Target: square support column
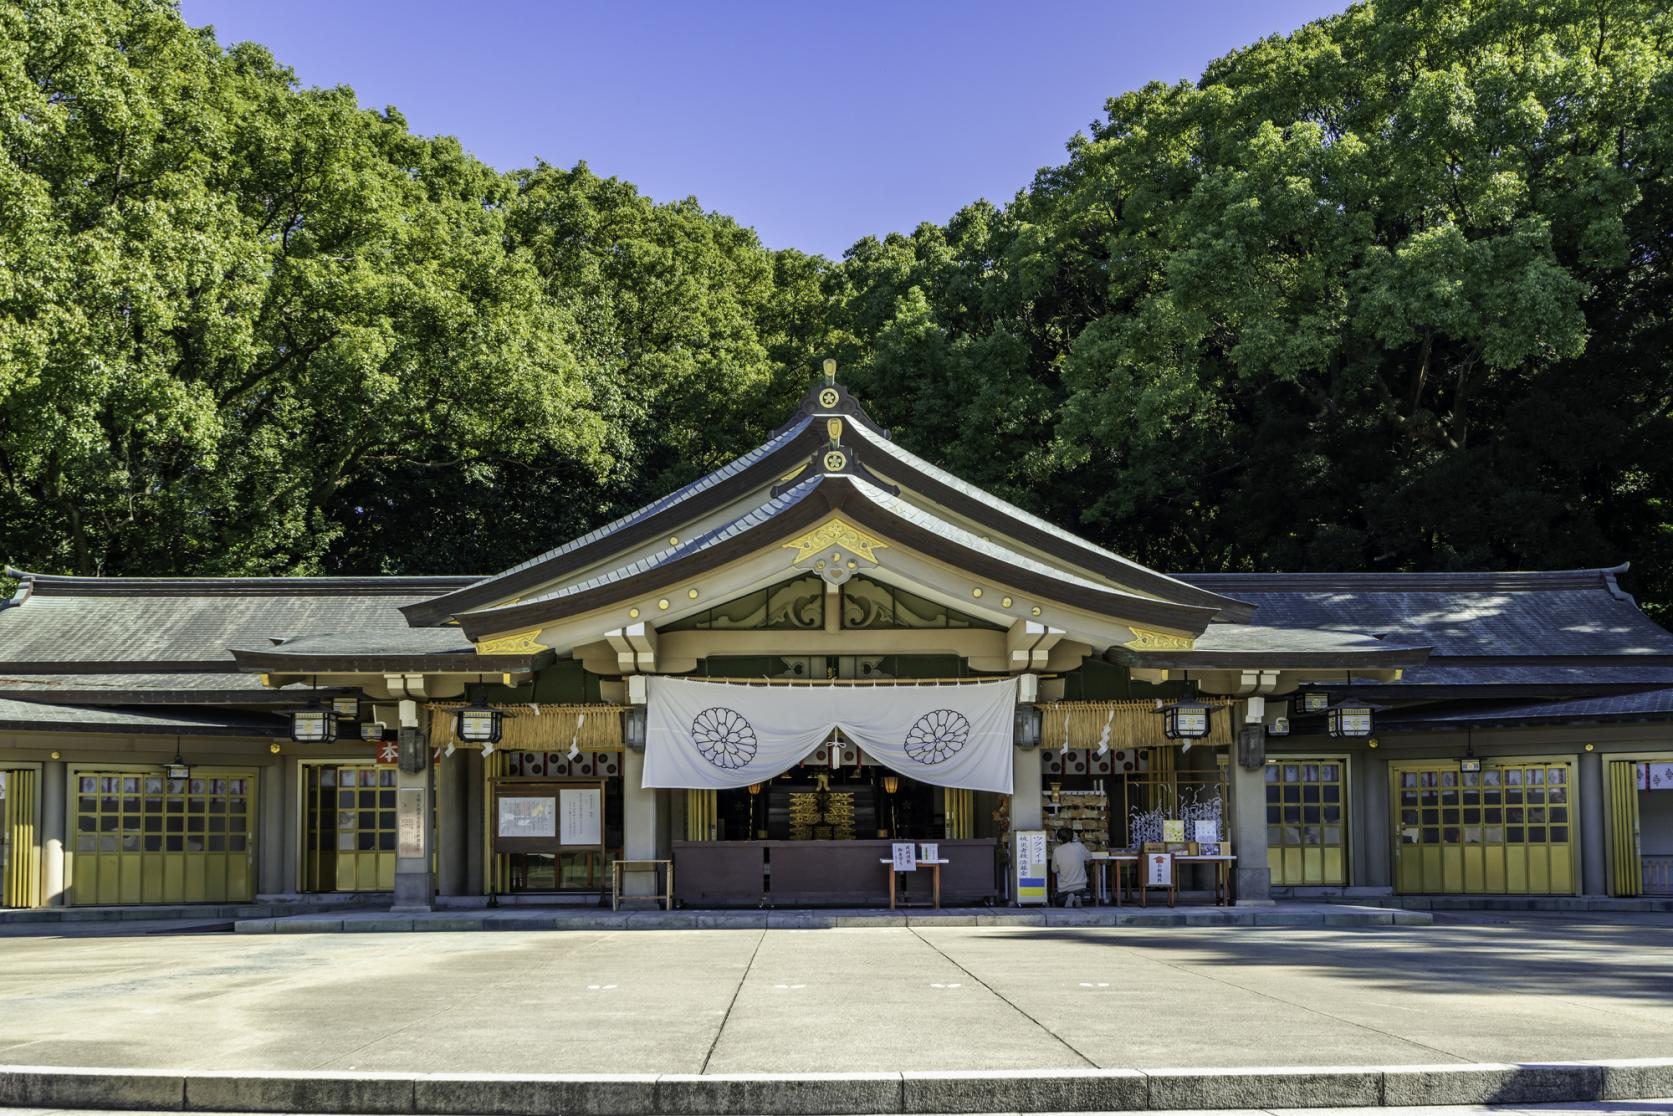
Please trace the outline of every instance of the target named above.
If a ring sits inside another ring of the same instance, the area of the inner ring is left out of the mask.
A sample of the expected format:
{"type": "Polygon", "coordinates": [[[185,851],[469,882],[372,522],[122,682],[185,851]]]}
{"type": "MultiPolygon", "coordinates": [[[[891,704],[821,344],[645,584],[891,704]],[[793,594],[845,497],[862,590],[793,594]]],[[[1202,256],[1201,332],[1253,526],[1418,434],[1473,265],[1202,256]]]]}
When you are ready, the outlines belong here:
{"type": "Polygon", "coordinates": [[[1577,793],[1579,802],[1581,871],[1581,893],[1590,896],[1606,896],[1608,891],[1605,844],[1605,824],[1606,802],[1604,769],[1601,755],[1595,751],[1582,751],[1579,756],[1577,793]]]}
{"type": "MultiPolygon", "coordinates": [[[[643,788],[644,752],[630,748],[623,751],[622,777],[623,825],[623,859],[655,859],[661,854],[658,836],[658,794],[656,790],[643,788]]],[[[624,875],[623,889],[624,895],[647,896],[655,893],[657,886],[649,871],[635,871],[624,875]]]]}
{"type": "Polygon", "coordinates": [[[1232,802],[1232,850],[1236,857],[1236,892],[1238,906],[1263,906],[1272,904],[1266,820],[1266,795],[1264,753],[1264,727],[1257,725],[1244,725],[1240,731],[1241,738],[1259,734],[1261,747],[1250,747],[1243,741],[1233,747],[1229,765],[1229,777],[1232,802]],[[1248,768],[1241,761],[1246,756],[1260,755],[1264,762],[1248,768]]]}
{"type": "Polygon", "coordinates": [[[1012,830],[1043,828],[1042,790],[1043,786],[1041,748],[1013,748],[1013,790],[1010,809],[1012,830]]]}
{"type": "Polygon", "coordinates": [[[437,828],[436,839],[439,843],[435,860],[438,872],[437,893],[443,896],[460,896],[468,894],[467,869],[469,848],[467,754],[465,750],[455,749],[453,755],[443,755],[437,773],[436,788],[437,828]]]}
{"type": "Polygon", "coordinates": [[[433,774],[427,737],[419,729],[403,727],[401,731],[403,759],[415,751],[422,760],[422,767],[414,772],[408,768],[417,765],[402,762],[397,775],[397,840],[393,911],[430,911],[435,892],[432,865],[433,801],[433,774]]]}
{"type": "Polygon", "coordinates": [[[61,760],[50,760],[43,765],[41,788],[42,817],[41,902],[43,906],[63,906],[65,902],[65,850],[67,838],[67,808],[68,804],[67,763],[61,760]]]}

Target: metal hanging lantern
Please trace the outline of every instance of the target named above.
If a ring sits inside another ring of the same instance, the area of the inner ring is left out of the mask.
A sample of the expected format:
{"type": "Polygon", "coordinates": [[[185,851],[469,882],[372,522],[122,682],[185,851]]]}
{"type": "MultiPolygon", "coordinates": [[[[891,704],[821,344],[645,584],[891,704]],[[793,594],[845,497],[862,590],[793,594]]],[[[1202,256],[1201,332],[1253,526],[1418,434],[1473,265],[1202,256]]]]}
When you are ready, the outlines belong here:
{"type": "Polygon", "coordinates": [[[340,696],[332,699],[332,708],[338,718],[353,719],[359,719],[359,698],[355,696],[340,696]]]}
{"type": "Polygon", "coordinates": [[[1199,702],[1182,701],[1165,706],[1162,710],[1164,736],[1171,740],[1194,740],[1206,737],[1209,733],[1211,708],[1199,702]]]}
{"type": "Polygon", "coordinates": [[[458,711],[456,715],[456,735],[465,742],[479,744],[498,744],[502,735],[503,712],[479,702],[458,711]]]}
{"type": "Polygon", "coordinates": [[[1023,748],[1039,747],[1041,740],[1043,717],[1042,712],[1037,705],[1026,704],[1017,706],[1014,722],[1014,741],[1016,746],[1023,748]]]}
{"type": "Polygon", "coordinates": [[[330,743],[337,739],[337,715],[333,709],[316,706],[293,711],[291,715],[291,739],[296,742],[313,743],[330,743]]]}
{"type": "Polygon", "coordinates": [[[369,742],[377,742],[383,740],[385,733],[385,726],[382,722],[372,721],[360,723],[360,731],[362,740],[369,742]]]}
{"type": "Polygon", "coordinates": [[[1327,713],[1330,706],[1330,700],[1328,692],[1315,690],[1299,693],[1298,697],[1297,712],[1303,714],[1314,715],[1327,713]]]}
{"type": "Polygon", "coordinates": [[[1373,721],[1372,711],[1369,706],[1344,704],[1329,708],[1327,715],[1327,724],[1329,735],[1333,737],[1366,737],[1371,734],[1373,721]]]}

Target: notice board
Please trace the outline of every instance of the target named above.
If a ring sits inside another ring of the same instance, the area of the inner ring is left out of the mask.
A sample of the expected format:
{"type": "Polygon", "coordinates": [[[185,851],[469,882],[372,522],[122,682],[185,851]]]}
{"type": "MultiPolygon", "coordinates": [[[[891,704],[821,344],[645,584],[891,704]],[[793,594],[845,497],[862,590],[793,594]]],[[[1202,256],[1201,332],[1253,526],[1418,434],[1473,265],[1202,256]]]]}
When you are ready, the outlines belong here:
{"type": "Polygon", "coordinates": [[[1013,892],[1017,906],[1045,905],[1048,900],[1047,876],[1049,863],[1046,832],[1042,829],[1021,829],[1013,832],[1013,892]]]}
{"type": "Polygon", "coordinates": [[[560,844],[566,846],[599,846],[603,844],[603,793],[600,787],[561,788],[559,796],[560,844]]]}

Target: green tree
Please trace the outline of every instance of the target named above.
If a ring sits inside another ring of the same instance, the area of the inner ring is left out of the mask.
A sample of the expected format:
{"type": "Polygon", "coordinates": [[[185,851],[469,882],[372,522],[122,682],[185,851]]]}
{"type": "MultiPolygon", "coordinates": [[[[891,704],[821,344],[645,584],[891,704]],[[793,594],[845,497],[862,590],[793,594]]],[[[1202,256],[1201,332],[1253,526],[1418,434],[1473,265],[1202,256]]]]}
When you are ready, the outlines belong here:
{"type": "Polygon", "coordinates": [[[862,356],[869,393],[908,443],[948,463],[963,461],[1045,513],[1165,569],[1543,567],[1633,559],[1649,604],[1673,601],[1666,495],[1669,490],[1668,252],[1673,19],[1662,5],[1629,1],[1384,0],[1258,43],[1212,64],[1198,83],[1151,86],[1110,100],[1105,118],[1001,211],[982,204],[907,238],[859,242],[849,254],[833,314],[862,356]],[[1011,404],[1003,455],[980,456],[995,427],[970,420],[1002,409],[1011,404]]]}

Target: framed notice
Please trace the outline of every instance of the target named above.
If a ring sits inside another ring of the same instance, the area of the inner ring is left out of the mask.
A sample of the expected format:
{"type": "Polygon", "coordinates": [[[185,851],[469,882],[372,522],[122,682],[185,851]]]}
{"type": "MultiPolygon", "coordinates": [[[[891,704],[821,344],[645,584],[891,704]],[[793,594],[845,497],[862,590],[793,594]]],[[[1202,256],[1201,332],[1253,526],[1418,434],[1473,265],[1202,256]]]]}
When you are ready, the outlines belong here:
{"type": "Polygon", "coordinates": [[[597,787],[562,788],[558,800],[559,813],[561,818],[560,845],[598,846],[603,844],[602,818],[603,814],[603,791],[597,787]]]}
{"type": "Polygon", "coordinates": [[[417,788],[401,788],[397,795],[397,858],[423,858],[425,854],[425,827],[426,815],[423,789],[417,788]]]}
{"type": "Polygon", "coordinates": [[[893,870],[897,872],[913,872],[917,869],[916,846],[910,842],[894,842],[892,848],[893,870]]]}
{"type": "Polygon", "coordinates": [[[1042,829],[1021,829],[1013,832],[1013,885],[1015,900],[1018,906],[1043,905],[1047,902],[1047,874],[1048,860],[1046,832],[1042,829]]]}
{"type": "Polygon", "coordinates": [[[1186,842],[1185,823],[1183,819],[1164,819],[1163,824],[1163,842],[1186,842]]]}
{"type": "Polygon", "coordinates": [[[1173,882],[1173,855],[1169,853],[1150,853],[1145,855],[1145,886],[1150,887],[1171,887],[1173,882]]]}
{"type": "Polygon", "coordinates": [[[556,802],[551,796],[501,796],[498,800],[498,822],[497,835],[502,838],[553,838],[556,834],[556,802]]]}
{"type": "Polygon", "coordinates": [[[920,862],[934,862],[940,860],[938,843],[920,843],[918,858],[920,862]]]}

